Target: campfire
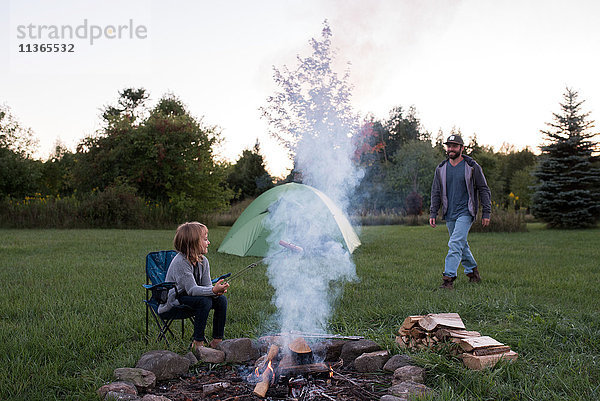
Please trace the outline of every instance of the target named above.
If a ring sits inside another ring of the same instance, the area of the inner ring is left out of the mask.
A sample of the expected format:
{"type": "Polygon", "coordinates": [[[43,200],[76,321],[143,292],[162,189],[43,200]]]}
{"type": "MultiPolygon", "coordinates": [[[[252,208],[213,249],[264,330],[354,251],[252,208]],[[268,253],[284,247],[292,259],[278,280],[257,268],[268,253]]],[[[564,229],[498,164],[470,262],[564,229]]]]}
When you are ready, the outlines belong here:
{"type": "Polygon", "coordinates": [[[261,398],[265,397],[270,386],[279,383],[287,383],[290,396],[295,397],[299,395],[310,382],[310,379],[330,379],[333,374],[333,366],[320,362],[315,362],[314,353],[304,338],[298,337],[292,339],[284,337],[276,336],[266,355],[257,360],[255,370],[248,377],[248,381],[252,383],[256,382],[253,393],[261,398]]]}

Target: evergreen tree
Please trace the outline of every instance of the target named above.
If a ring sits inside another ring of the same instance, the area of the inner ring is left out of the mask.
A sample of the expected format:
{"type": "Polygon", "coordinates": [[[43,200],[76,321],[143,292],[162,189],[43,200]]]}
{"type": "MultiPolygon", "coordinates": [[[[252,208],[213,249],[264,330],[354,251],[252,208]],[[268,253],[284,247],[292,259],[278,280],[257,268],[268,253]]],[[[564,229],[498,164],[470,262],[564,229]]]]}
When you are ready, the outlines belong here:
{"type": "Polygon", "coordinates": [[[227,177],[227,183],[236,193],[234,200],[242,200],[249,197],[256,197],[267,190],[273,187],[273,182],[272,178],[266,170],[263,157],[260,152],[260,145],[258,140],[252,150],[247,149],[243,151],[236,163],[231,167],[227,177]]]}
{"type": "Polygon", "coordinates": [[[594,226],[598,220],[600,212],[600,169],[593,166],[593,156],[598,144],[591,140],[597,133],[590,133],[594,121],[588,120],[589,114],[581,111],[582,101],[577,101],[578,93],[567,88],[561,108],[561,114],[554,113],[554,122],[546,124],[551,128],[542,132],[551,142],[542,147],[542,156],[534,174],[539,181],[533,196],[532,210],[535,216],[547,223],[551,228],[581,228],[594,226]]]}

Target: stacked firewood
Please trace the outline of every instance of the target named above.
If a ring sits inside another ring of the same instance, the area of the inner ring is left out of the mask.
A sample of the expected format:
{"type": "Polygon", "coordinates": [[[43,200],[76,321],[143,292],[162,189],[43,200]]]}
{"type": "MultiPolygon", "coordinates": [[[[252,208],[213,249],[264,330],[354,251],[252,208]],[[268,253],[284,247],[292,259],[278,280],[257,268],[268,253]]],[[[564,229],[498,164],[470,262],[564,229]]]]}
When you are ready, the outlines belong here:
{"type": "Polygon", "coordinates": [[[483,336],[477,331],[467,331],[465,326],[460,317],[457,313],[442,313],[440,314],[416,315],[408,316],[404,321],[396,337],[396,342],[401,348],[418,349],[436,349],[449,344],[452,352],[460,357],[466,366],[472,369],[482,369],[488,366],[493,366],[499,359],[512,360],[517,358],[518,354],[510,349],[510,347],[487,336],[483,336]]]}

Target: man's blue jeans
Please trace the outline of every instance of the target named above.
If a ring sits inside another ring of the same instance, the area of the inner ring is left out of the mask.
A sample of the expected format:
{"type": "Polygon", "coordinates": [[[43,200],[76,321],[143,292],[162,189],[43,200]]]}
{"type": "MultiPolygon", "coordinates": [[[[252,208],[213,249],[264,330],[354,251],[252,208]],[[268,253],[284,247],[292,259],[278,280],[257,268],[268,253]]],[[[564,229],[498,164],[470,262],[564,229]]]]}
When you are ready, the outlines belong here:
{"type": "Polygon", "coordinates": [[[448,244],[449,250],[445,260],[444,276],[451,277],[456,277],[459,265],[462,262],[465,274],[471,273],[477,264],[470,250],[467,239],[468,233],[473,222],[473,218],[469,215],[465,216],[460,216],[457,220],[451,221],[447,221],[446,223],[450,237],[448,244]]]}

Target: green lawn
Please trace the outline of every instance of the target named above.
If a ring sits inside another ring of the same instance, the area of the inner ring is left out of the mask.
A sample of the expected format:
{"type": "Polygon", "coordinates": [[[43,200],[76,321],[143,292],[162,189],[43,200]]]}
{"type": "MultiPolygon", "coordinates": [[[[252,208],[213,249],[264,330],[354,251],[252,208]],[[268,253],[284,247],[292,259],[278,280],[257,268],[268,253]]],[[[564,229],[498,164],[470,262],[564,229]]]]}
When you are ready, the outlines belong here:
{"type": "MultiPolygon", "coordinates": [[[[481,372],[469,371],[457,360],[445,355],[423,352],[414,354],[419,363],[428,368],[427,384],[436,389],[440,399],[455,400],[600,400],[600,230],[551,231],[531,224],[527,233],[471,233],[470,243],[484,280],[480,285],[470,285],[464,276],[459,277],[452,292],[438,290],[447,240],[446,228],[394,226],[364,227],[361,234],[363,245],[354,253],[360,282],[348,284],[331,321],[331,332],[349,335],[364,335],[398,353],[393,341],[399,326],[407,315],[443,312],[459,312],[468,329],[482,332],[510,345],[520,356],[516,362],[481,372]]],[[[143,351],[164,345],[144,342],[144,308],[143,304],[144,258],[149,251],[171,248],[173,231],[112,230],[0,230],[0,280],[3,290],[0,302],[0,400],[98,399],[94,391],[111,378],[114,367],[133,366],[143,351]]],[[[227,337],[256,337],[270,329],[269,318],[274,311],[270,301],[272,293],[264,274],[264,267],[258,267],[233,283],[229,293],[227,337]]],[[[213,276],[242,268],[257,259],[218,254],[216,250],[228,228],[210,230],[211,246],[210,258],[213,276]]],[[[183,353],[189,343],[181,341],[171,344],[172,351],[183,353]]]]}

